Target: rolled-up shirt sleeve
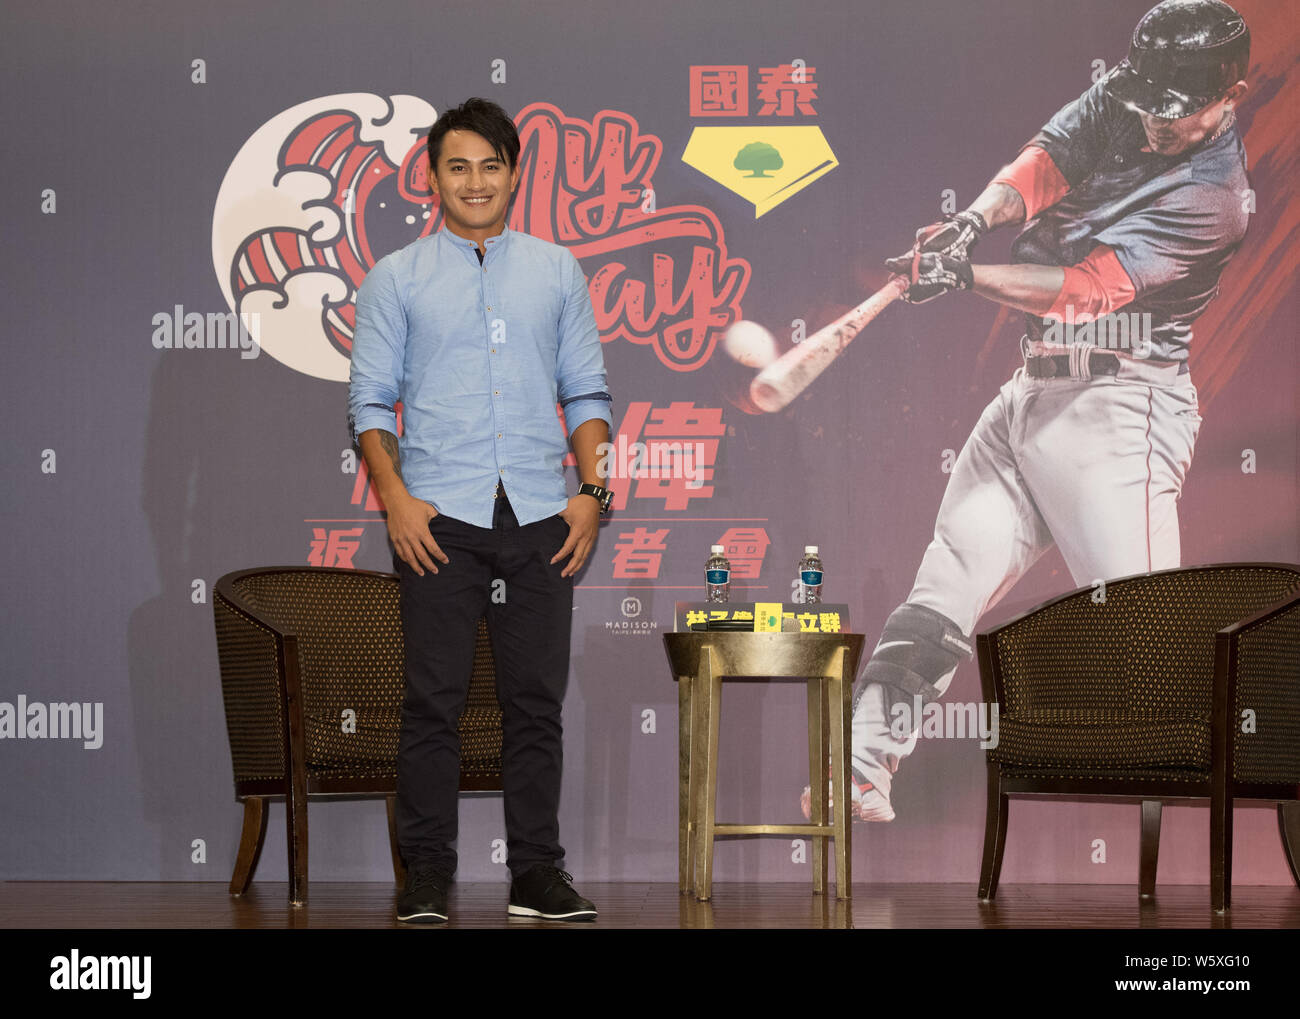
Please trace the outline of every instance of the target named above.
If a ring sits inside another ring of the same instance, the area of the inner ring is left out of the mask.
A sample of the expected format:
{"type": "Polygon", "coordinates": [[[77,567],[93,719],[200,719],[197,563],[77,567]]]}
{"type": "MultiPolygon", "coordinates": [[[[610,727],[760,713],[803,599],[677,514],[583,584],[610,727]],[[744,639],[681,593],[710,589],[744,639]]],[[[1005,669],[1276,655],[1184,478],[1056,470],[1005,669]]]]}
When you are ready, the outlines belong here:
{"type": "Polygon", "coordinates": [[[601,418],[613,431],[612,398],[608,390],[600,337],[596,324],[587,282],[575,257],[566,251],[564,275],[565,297],[559,323],[559,338],[556,375],[559,401],[564,412],[566,425],[570,434],[589,419],[601,418]]]}
{"type": "Polygon", "coordinates": [[[1045,149],[1031,142],[1025,146],[1015,160],[994,177],[991,183],[1003,184],[1015,190],[1020,196],[1025,209],[1025,221],[1030,220],[1042,210],[1055,204],[1070,191],[1070,186],[1045,149]]]}
{"type": "Polygon", "coordinates": [[[390,266],[381,260],[367,275],[358,291],[356,301],[356,323],[350,367],[348,406],[349,430],[354,442],[359,442],[361,434],[370,429],[380,429],[397,435],[396,403],[399,399],[402,382],[407,328],[405,311],[397,294],[396,283],[390,266]]]}

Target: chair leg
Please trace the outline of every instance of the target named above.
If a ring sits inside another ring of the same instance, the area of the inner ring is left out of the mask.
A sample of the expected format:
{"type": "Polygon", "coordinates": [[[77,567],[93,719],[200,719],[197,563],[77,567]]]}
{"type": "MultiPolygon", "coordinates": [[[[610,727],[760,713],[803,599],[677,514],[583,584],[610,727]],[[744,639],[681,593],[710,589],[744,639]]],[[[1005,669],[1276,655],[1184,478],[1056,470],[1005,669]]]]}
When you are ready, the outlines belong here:
{"type": "Polygon", "coordinates": [[[397,836],[395,795],[387,795],[386,800],[386,808],[390,846],[395,882],[399,888],[405,886],[406,874],[406,868],[402,859],[397,836]]]}
{"type": "Polygon", "coordinates": [[[987,761],[987,794],[985,839],[982,858],[978,894],[980,901],[991,902],[995,898],[1003,859],[1008,819],[1009,796],[1002,792],[1000,777],[1000,767],[995,761],[987,761]]]}
{"type": "Polygon", "coordinates": [[[298,790],[292,786],[290,792],[286,797],[286,817],[289,888],[289,899],[292,906],[300,906],[306,903],[308,866],[308,824],[306,795],[297,795],[298,790]]]}
{"type": "Polygon", "coordinates": [[[244,800],[244,816],[240,844],[233,874],[229,886],[229,895],[239,896],[247,891],[259,860],[267,829],[267,815],[265,798],[260,796],[247,796],[244,800]]]}
{"type": "Polygon", "coordinates": [[[1279,829],[1288,865],[1294,882],[1300,887],[1300,801],[1278,802],[1277,808],[1279,829]]]}
{"type": "Polygon", "coordinates": [[[1223,912],[1230,909],[1233,829],[1233,801],[1226,788],[1225,774],[1217,771],[1213,777],[1211,789],[1210,846],[1211,874],[1211,909],[1216,912],[1223,912]]]}
{"type": "Polygon", "coordinates": [[[1139,893],[1141,898],[1154,898],[1157,872],[1162,809],[1162,803],[1158,800],[1143,800],[1141,806],[1139,893]]]}

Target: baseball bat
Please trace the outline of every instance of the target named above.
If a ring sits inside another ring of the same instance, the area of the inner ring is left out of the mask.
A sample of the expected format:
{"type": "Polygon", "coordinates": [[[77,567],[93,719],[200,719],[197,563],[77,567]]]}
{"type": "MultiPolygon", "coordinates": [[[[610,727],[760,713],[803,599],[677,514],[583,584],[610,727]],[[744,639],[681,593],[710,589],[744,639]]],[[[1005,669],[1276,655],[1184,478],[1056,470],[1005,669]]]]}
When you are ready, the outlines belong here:
{"type": "Polygon", "coordinates": [[[866,326],[907,289],[908,282],[905,277],[895,276],[883,287],[840,318],[802,341],[759,372],[750,384],[750,398],[761,411],[771,413],[783,409],[812,383],[866,326]]]}

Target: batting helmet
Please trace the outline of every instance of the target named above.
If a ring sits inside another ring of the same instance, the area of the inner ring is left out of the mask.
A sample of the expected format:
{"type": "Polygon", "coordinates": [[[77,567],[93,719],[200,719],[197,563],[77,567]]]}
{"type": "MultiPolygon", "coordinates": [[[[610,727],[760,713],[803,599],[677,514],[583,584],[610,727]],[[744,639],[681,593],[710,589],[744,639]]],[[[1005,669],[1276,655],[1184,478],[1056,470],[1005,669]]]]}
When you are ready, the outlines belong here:
{"type": "Polygon", "coordinates": [[[1132,36],[1128,57],[1109,73],[1104,87],[1108,93],[1128,106],[1161,118],[1176,119],[1192,115],[1222,96],[1236,81],[1244,79],[1249,61],[1250,32],[1243,18],[1231,7],[1220,0],[1166,0],[1147,12],[1139,21],[1132,36]]]}

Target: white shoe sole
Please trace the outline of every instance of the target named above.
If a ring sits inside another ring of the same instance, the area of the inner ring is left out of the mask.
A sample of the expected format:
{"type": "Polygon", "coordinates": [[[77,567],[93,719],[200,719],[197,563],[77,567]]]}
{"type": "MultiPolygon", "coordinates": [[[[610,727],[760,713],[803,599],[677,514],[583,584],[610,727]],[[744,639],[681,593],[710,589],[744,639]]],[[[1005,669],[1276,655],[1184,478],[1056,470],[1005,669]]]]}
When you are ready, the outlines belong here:
{"type": "Polygon", "coordinates": [[[448,916],[434,912],[418,912],[407,915],[397,915],[398,922],[419,922],[428,920],[438,922],[447,922],[448,916]]]}
{"type": "Polygon", "coordinates": [[[584,919],[595,919],[598,915],[595,910],[580,910],[563,914],[546,914],[538,910],[518,905],[510,904],[508,908],[508,915],[516,917],[526,917],[553,920],[584,919]]]}

